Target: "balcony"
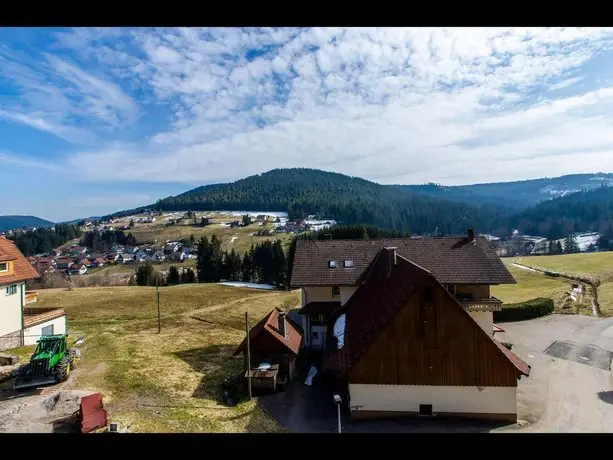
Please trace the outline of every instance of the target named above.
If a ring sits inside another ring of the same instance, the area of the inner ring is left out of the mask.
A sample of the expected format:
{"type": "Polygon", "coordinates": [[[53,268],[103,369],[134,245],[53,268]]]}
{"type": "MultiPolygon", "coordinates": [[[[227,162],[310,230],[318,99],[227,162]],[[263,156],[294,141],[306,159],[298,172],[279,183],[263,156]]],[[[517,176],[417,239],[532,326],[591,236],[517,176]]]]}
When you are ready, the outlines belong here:
{"type": "Polygon", "coordinates": [[[25,302],[26,306],[27,304],[36,303],[38,298],[38,291],[26,291],[25,296],[25,302]]]}
{"type": "Polygon", "coordinates": [[[480,311],[500,311],[502,308],[502,301],[492,296],[488,298],[475,299],[473,298],[456,296],[456,298],[461,305],[469,312],[480,311]]]}
{"type": "Polygon", "coordinates": [[[61,308],[24,308],[23,313],[23,327],[28,328],[60,317],[65,316],[65,311],[61,308]]]}

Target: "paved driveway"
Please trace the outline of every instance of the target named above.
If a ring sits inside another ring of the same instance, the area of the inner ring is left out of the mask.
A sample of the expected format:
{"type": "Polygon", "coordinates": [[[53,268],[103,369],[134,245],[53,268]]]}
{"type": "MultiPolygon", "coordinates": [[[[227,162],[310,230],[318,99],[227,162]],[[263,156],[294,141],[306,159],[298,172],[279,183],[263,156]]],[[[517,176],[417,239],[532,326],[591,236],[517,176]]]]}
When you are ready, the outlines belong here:
{"type": "MultiPolygon", "coordinates": [[[[519,380],[518,397],[518,416],[531,424],[512,431],[529,432],[613,432],[613,382],[611,370],[611,362],[613,347],[613,318],[604,319],[585,316],[565,315],[551,315],[546,317],[528,321],[500,324],[507,331],[500,334],[499,339],[512,342],[514,351],[532,366],[531,376],[519,380]]],[[[503,429],[495,431],[511,431],[503,429]]]]}
{"type": "MultiPolygon", "coordinates": [[[[414,419],[352,422],[343,414],[343,432],[613,432],[613,385],[610,367],[613,345],[613,318],[603,319],[584,316],[564,315],[551,315],[546,317],[528,321],[500,324],[507,332],[496,334],[497,339],[513,343],[513,351],[532,366],[530,377],[523,377],[519,382],[517,401],[519,425],[496,426],[490,423],[465,420],[414,419]]],[[[293,383],[286,392],[260,398],[259,404],[291,432],[335,432],[337,426],[336,411],[330,391],[325,388],[307,387],[299,381],[293,383]]]]}

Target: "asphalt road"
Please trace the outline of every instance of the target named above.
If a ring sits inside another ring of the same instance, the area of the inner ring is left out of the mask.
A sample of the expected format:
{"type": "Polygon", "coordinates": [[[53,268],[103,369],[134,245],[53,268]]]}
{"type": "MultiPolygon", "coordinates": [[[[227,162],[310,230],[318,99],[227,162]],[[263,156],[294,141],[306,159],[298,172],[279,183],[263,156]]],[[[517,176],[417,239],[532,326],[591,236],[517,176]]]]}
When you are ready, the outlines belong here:
{"type": "Polygon", "coordinates": [[[513,350],[533,367],[529,378],[522,378],[519,382],[517,402],[519,419],[529,423],[521,428],[505,428],[492,431],[578,433],[583,432],[613,432],[613,380],[610,366],[613,355],[613,318],[604,319],[585,316],[565,315],[551,315],[546,317],[528,321],[500,324],[507,332],[495,335],[501,340],[513,342],[513,350]]]}

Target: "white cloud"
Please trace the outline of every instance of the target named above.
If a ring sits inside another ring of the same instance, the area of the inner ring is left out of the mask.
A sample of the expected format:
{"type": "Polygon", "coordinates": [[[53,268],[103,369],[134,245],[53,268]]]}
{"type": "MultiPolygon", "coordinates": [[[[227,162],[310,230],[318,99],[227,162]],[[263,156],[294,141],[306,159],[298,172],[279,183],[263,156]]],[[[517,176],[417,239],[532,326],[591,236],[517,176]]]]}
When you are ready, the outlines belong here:
{"type": "Polygon", "coordinates": [[[30,91],[30,110],[0,112],[2,116],[60,135],[55,126],[67,127],[71,118],[51,115],[51,100],[70,112],[116,129],[136,121],[139,113],[162,110],[169,122],[127,144],[111,136],[112,143],[81,151],[66,160],[68,168],[78,166],[86,178],[104,180],[112,169],[115,180],[172,181],[207,181],[230,180],[278,167],[305,166],[330,169],[387,183],[439,180],[451,183],[508,180],[535,173],[545,164],[540,176],[573,172],[590,165],[613,166],[607,151],[613,147],[613,118],[608,109],[613,101],[613,87],[592,82],[582,72],[585,64],[597,58],[604,62],[613,42],[613,30],[592,28],[504,29],[490,28],[414,29],[398,28],[232,29],[224,28],[208,29],[181,28],[148,30],[84,29],[59,36],[61,46],[71,48],[84,60],[81,64],[48,54],[51,73],[79,90],[78,105],[71,91],[49,84],[33,98],[34,87],[43,81],[36,72],[11,59],[17,82],[30,91]],[[84,62],[103,64],[107,74],[91,74],[84,62]],[[137,88],[140,98],[130,97],[126,88],[137,88]],[[121,38],[121,49],[113,49],[110,43],[121,38]],[[571,153],[587,161],[569,162],[571,153]],[[37,104],[45,107],[36,113],[37,104]]]}

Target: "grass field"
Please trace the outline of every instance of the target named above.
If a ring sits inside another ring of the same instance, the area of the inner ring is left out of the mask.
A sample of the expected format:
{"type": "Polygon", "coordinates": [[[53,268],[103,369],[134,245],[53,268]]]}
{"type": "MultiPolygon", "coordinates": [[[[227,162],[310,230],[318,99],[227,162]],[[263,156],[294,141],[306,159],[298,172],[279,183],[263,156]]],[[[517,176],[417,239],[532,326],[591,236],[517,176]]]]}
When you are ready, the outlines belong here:
{"type": "Polygon", "coordinates": [[[136,238],[139,244],[145,243],[162,242],[169,240],[177,240],[183,238],[188,239],[192,233],[197,240],[203,236],[205,236],[210,239],[215,234],[222,242],[222,249],[230,251],[233,248],[241,254],[248,250],[252,244],[256,244],[261,241],[280,239],[285,249],[287,249],[291,240],[291,235],[285,234],[281,234],[269,237],[251,235],[259,230],[272,228],[270,224],[266,226],[261,226],[254,224],[244,227],[236,227],[234,228],[222,227],[218,223],[222,221],[239,220],[236,216],[223,219],[217,217],[213,219],[213,223],[205,227],[189,225],[178,224],[166,227],[163,223],[158,223],[139,225],[129,230],[136,238]]]}
{"type": "MultiPolygon", "coordinates": [[[[534,278],[542,278],[543,292],[547,290],[546,286],[552,286],[553,281],[567,284],[571,283],[560,278],[553,278],[536,274],[510,266],[514,262],[532,266],[546,268],[571,274],[582,274],[589,275],[599,278],[602,284],[598,289],[598,294],[601,311],[604,316],[613,316],[613,252],[602,252],[598,253],[589,253],[569,254],[550,256],[536,256],[505,258],[503,260],[517,279],[517,273],[526,280],[519,285],[519,297],[523,291],[527,294],[536,292],[538,283],[533,282],[534,278]]],[[[513,295],[511,286],[494,288],[496,291],[501,290],[503,294],[513,295]]]]}
{"type": "MultiPolygon", "coordinates": [[[[73,337],[83,335],[85,339],[82,358],[75,374],[77,388],[103,392],[111,419],[136,432],[277,432],[281,428],[251,401],[229,408],[223,404],[220,385],[224,378],[236,374],[242,367],[242,359],[230,357],[244,336],[244,312],[248,311],[253,325],[275,306],[288,308],[299,303],[298,292],[269,292],[207,284],[193,284],[161,288],[161,334],[157,332],[155,287],[122,287],[85,288],[69,291],[58,289],[40,291],[39,306],[61,306],[67,311],[69,334],[73,337]]],[[[25,356],[29,350],[18,350],[25,356]]]]}

